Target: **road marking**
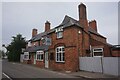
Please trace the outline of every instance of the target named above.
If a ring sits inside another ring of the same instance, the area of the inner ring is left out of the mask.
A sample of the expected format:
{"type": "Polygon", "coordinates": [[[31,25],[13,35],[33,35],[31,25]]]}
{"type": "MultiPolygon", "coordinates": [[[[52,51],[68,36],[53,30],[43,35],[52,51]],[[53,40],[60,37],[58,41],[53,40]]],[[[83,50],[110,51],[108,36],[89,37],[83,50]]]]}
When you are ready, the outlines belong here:
{"type": "Polygon", "coordinates": [[[7,74],[3,73],[2,73],[4,76],[11,80],[12,80],[7,74]]]}

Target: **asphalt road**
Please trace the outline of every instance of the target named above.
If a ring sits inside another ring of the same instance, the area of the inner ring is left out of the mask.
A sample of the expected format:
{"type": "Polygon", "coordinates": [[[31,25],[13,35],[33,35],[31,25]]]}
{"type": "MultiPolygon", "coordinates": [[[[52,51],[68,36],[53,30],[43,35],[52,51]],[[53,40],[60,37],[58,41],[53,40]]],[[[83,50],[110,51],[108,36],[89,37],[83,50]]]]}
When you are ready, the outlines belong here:
{"type": "Polygon", "coordinates": [[[17,78],[79,78],[74,76],[73,76],[63,73],[61,73],[57,72],[44,69],[43,69],[36,67],[32,66],[19,63],[8,62],[7,60],[3,60],[2,64],[3,62],[2,68],[3,72],[2,70],[3,74],[4,78],[3,76],[4,79],[5,75],[9,76],[10,79],[17,78]]]}

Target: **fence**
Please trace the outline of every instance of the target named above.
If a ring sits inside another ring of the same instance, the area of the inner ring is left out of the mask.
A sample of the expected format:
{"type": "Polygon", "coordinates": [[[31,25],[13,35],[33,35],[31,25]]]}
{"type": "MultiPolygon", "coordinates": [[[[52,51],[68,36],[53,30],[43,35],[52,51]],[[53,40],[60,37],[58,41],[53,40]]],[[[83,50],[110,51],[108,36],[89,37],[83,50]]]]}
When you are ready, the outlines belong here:
{"type": "Polygon", "coordinates": [[[120,73],[120,70],[118,69],[120,66],[120,57],[80,57],[79,60],[79,69],[81,70],[93,72],[98,72],[102,73],[107,74],[118,76],[120,76],[119,71],[120,73]]]}

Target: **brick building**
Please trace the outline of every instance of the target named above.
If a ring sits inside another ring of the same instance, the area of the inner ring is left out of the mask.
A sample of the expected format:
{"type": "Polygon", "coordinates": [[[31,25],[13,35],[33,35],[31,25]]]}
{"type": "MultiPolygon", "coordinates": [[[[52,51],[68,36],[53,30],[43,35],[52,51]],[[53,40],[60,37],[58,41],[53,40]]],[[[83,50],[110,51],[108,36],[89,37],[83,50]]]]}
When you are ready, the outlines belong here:
{"type": "Polygon", "coordinates": [[[52,29],[50,29],[50,22],[46,21],[45,26],[45,31],[41,33],[37,34],[37,29],[33,29],[32,32],[32,38],[29,40],[27,46],[26,44],[26,49],[24,53],[24,63],[34,64],[37,66],[44,68],[48,68],[56,70],[71,71],[78,71],[79,69],[79,57],[85,56],[92,57],[96,57],[103,56],[107,57],[111,56],[111,46],[113,45],[108,44],[105,37],[98,33],[96,20],[91,20],[93,21],[88,22],[87,18],[87,14],[86,7],[82,2],[78,7],[79,15],[79,20],[76,20],[66,15],[64,18],[64,19],[61,24],[52,29]]]}

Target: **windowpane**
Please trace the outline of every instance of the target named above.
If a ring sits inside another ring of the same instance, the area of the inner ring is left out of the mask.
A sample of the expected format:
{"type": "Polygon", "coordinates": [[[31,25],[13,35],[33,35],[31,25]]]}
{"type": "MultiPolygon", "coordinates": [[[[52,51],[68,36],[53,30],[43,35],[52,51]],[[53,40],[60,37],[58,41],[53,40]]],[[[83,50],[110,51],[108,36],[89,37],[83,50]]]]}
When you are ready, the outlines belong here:
{"type": "Polygon", "coordinates": [[[94,56],[102,56],[102,52],[94,52],[94,56]]]}
{"type": "Polygon", "coordinates": [[[63,36],[63,32],[61,31],[59,32],[57,32],[57,38],[62,38],[63,36]]]}
{"type": "Polygon", "coordinates": [[[43,58],[43,54],[41,54],[41,61],[43,58]]]}
{"type": "Polygon", "coordinates": [[[63,61],[65,61],[65,54],[63,52],[63,61]]]}
{"type": "Polygon", "coordinates": [[[94,48],[93,51],[94,56],[103,56],[103,48],[94,48]]]}
{"type": "Polygon", "coordinates": [[[43,61],[43,53],[44,55],[43,51],[39,51],[41,52],[37,52],[36,56],[37,58],[35,59],[42,61],[43,61]]]}
{"type": "Polygon", "coordinates": [[[64,47],[62,45],[61,47],[57,47],[56,56],[56,61],[59,62],[64,62],[64,47]]]}

